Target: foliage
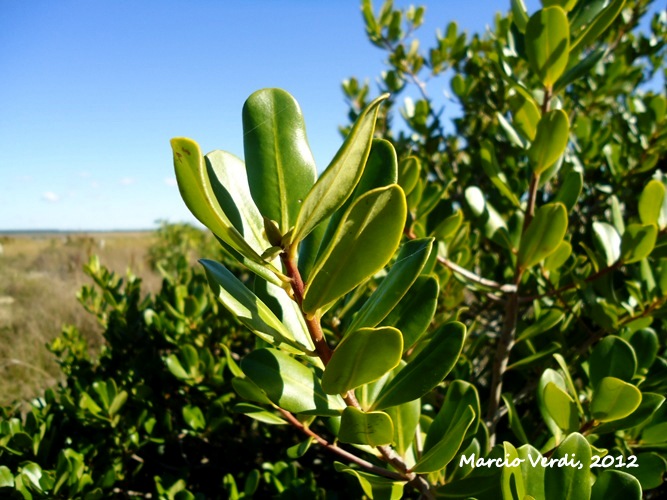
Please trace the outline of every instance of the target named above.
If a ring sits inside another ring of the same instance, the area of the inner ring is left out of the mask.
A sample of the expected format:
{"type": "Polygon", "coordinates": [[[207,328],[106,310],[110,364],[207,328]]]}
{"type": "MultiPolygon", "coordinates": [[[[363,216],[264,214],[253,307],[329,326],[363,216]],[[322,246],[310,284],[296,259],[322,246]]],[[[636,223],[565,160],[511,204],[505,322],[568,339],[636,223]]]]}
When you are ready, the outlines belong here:
{"type": "Polygon", "coordinates": [[[332,475],[353,480],[367,498],[450,497],[547,499],[660,496],[667,464],[667,363],[665,317],[667,298],[667,180],[663,173],[667,147],[667,97],[649,88],[662,71],[667,37],[665,13],[651,20],[649,35],[636,28],[649,3],[645,0],[544,0],[539,11],[527,13],[521,0],[512,0],[510,18],[498,17],[490,34],[469,38],[452,22],[430,50],[422,51],[413,33],[423,23],[424,8],[396,10],[388,0],[376,14],[369,0],[361,2],[369,40],[387,52],[388,71],[381,76],[379,97],[370,100],[370,87],[352,79],[344,83],[353,121],[338,152],[319,176],[307,144],[303,117],[295,98],[280,89],[261,89],[249,97],[242,110],[246,162],[219,150],[204,155],[193,139],[172,138],[176,175],[185,204],[219,241],[227,257],[201,260],[211,292],[206,290],[201,276],[181,267],[178,277],[167,275],[162,293],[154,299],[140,298],[136,279],[124,288],[93,261],[88,269],[104,293],[85,288],[80,298],[104,323],[108,345],[98,361],[90,360],[70,329],[54,347],[70,380],[57,394],[48,394],[25,420],[5,418],[2,455],[16,460],[0,472],[1,484],[18,491],[100,495],[110,483],[125,492],[137,484],[166,498],[216,495],[213,470],[233,471],[222,481],[231,498],[244,480],[248,497],[258,484],[294,499],[298,488],[311,499],[322,486],[333,496],[332,475]],[[448,72],[462,114],[449,134],[428,88],[448,72]],[[405,125],[393,126],[397,97],[413,88],[420,98],[406,98],[400,110],[405,125]],[[63,458],[39,462],[24,455],[45,453],[40,443],[63,458]],[[304,474],[279,461],[285,452],[307,468],[304,474]],[[314,480],[315,457],[327,464],[314,480]],[[77,435],[48,430],[68,427],[76,425],[77,435]],[[229,412],[246,415],[234,428],[229,412]],[[256,447],[257,431],[269,440],[256,447]],[[242,436],[231,445],[222,435],[242,436]]]}

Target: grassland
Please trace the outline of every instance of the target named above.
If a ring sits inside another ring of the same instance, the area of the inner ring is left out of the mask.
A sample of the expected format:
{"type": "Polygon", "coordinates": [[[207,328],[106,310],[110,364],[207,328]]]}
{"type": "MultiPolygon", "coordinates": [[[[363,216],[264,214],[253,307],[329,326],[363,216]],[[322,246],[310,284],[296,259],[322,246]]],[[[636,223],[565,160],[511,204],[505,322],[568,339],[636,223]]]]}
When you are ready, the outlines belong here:
{"type": "Polygon", "coordinates": [[[123,275],[129,267],[135,275],[142,276],[145,292],[156,291],[162,280],[150,267],[147,260],[148,249],[155,239],[155,234],[151,232],[112,233],[64,234],[16,234],[0,236],[1,251],[0,256],[0,405],[19,399],[24,400],[36,396],[43,389],[58,382],[59,372],[52,355],[44,346],[57,335],[64,324],[74,324],[89,339],[91,346],[99,346],[100,328],[96,321],[77,301],[76,294],[82,285],[91,281],[81,270],[91,255],[97,254],[102,264],[123,275]]]}

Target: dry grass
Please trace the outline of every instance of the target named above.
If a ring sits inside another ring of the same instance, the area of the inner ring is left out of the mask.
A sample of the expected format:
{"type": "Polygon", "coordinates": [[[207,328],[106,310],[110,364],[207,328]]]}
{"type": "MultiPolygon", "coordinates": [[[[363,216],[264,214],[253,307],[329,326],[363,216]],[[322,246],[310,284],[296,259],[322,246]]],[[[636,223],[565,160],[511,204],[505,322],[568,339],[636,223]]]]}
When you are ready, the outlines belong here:
{"type": "Polygon", "coordinates": [[[154,240],[154,233],[97,233],[85,235],[22,235],[0,237],[3,252],[0,256],[0,405],[16,399],[29,399],[45,388],[58,382],[59,371],[51,353],[44,346],[59,334],[63,324],[73,324],[83,332],[93,345],[99,344],[101,329],[95,320],[77,301],[76,294],[82,285],[92,282],[81,269],[91,255],[97,254],[102,264],[123,275],[128,268],[144,280],[144,292],[157,291],[162,280],[147,264],[146,257],[148,248],[154,240]]]}

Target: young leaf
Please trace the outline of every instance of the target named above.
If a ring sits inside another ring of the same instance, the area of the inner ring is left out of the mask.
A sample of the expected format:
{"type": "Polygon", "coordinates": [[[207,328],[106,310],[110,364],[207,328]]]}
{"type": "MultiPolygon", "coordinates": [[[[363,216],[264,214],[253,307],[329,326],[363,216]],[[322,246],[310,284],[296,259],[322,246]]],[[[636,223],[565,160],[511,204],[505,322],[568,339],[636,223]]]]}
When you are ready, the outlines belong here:
{"type": "Polygon", "coordinates": [[[430,391],[443,380],[455,365],[462,349],[466,331],[465,326],[457,321],[445,324],[436,331],[427,346],[398,373],[382,390],[373,404],[373,409],[382,409],[418,399],[430,391]]]}
{"type": "Polygon", "coordinates": [[[339,208],[351,194],[362,175],[371,147],[376,119],[381,102],[388,98],[388,94],[383,94],[368,105],[359,116],[348,136],[330,164],[304,198],[296,220],[295,228],[291,240],[292,245],[298,243],[322,221],[330,216],[339,208]]]}
{"type": "Polygon", "coordinates": [[[343,411],[338,438],[342,443],[361,444],[371,446],[388,445],[393,441],[394,429],[391,418],[385,412],[365,412],[353,407],[348,407],[343,411]]]}
{"type": "Polygon", "coordinates": [[[287,233],[294,224],[302,203],[315,181],[317,170],[306,136],[304,119],[297,101],[286,91],[279,89],[262,89],[252,94],[246,101],[243,108],[244,151],[251,194],[262,215],[277,222],[282,235],[287,233]]]}
{"type": "Polygon", "coordinates": [[[285,348],[289,347],[292,352],[308,352],[309,348],[297,342],[292,334],[264,303],[228,270],[221,263],[204,259],[200,261],[205,269],[209,284],[223,305],[240,321],[258,336],[271,344],[285,348]]]}
{"type": "Polygon", "coordinates": [[[558,109],[550,111],[543,116],[538,123],[535,138],[528,152],[534,173],[537,175],[542,173],[555,163],[564,152],[567,146],[569,135],[569,120],[566,113],[562,110],[558,109]]]}
{"type": "Polygon", "coordinates": [[[569,25],[566,13],[561,7],[551,6],[536,12],[528,21],[525,34],[525,44],[528,60],[537,75],[546,87],[551,88],[567,67],[569,52],[569,25]]]}
{"type": "Polygon", "coordinates": [[[346,406],[342,398],[325,394],[314,371],[284,352],[271,348],[266,348],[253,351],[246,356],[241,363],[241,367],[248,378],[263,390],[274,404],[290,412],[329,416],[338,416],[346,406]]]}
{"type": "Polygon", "coordinates": [[[312,271],[310,281],[306,286],[302,307],[304,312],[312,314],[349,292],[386,265],[393,255],[401,239],[407,212],[405,197],[401,188],[395,185],[370,191],[356,200],[344,216],[331,242],[312,271]]]}
{"type": "Polygon", "coordinates": [[[393,310],[415,281],[421,272],[432,250],[433,244],[433,237],[408,241],[402,245],[396,260],[383,280],[357,313],[348,328],[349,332],[364,327],[375,327],[393,310]]]}
{"type": "Polygon", "coordinates": [[[658,232],[656,224],[629,224],[626,228],[621,240],[621,259],[627,264],[637,262],[649,256],[656,244],[658,232]]]}
{"type": "Polygon", "coordinates": [[[635,386],[614,377],[605,377],[599,383],[595,389],[591,404],[591,414],[594,419],[603,422],[608,422],[624,418],[628,416],[637,409],[641,402],[642,398],[642,394],[635,386]]]}
{"type": "Polygon", "coordinates": [[[559,246],[565,235],[568,223],[567,212],[563,203],[550,203],[539,208],[535,214],[526,231],[522,237],[518,255],[518,264],[521,268],[526,269],[536,264],[554,252],[559,246]]]}
{"type": "Polygon", "coordinates": [[[378,379],[397,366],[401,359],[403,343],[401,333],[394,328],[388,327],[380,328],[364,328],[348,333],[338,345],[325,369],[322,379],[322,386],[327,394],[343,394],[350,390],[378,379]]]}

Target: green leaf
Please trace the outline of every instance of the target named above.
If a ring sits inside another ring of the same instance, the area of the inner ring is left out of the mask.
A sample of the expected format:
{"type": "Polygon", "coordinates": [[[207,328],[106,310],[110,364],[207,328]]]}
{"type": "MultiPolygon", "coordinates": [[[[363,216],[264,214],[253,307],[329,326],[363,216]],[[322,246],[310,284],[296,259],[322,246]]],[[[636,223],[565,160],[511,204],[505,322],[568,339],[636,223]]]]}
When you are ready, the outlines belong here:
{"type": "Polygon", "coordinates": [[[572,42],[570,50],[574,53],[579,52],[584,49],[594,41],[600,39],[605,31],[622,11],[625,4],[625,0],[611,0],[605,8],[596,16],[594,20],[587,25],[572,42]]]}
{"type": "Polygon", "coordinates": [[[451,215],[443,219],[430,234],[434,237],[438,239],[444,239],[455,233],[461,225],[463,221],[463,213],[461,210],[457,210],[451,215]]]}
{"type": "Polygon", "coordinates": [[[545,259],[544,266],[545,271],[553,271],[559,269],[568,259],[572,253],[572,246],[568,241],[564,240],[559,245],[555,251],[545,259]]]}
{"type": "Polygon", "coordinates": [[[484,235],[505,248],[512,249],[512,242],[508,232],[507,225],[505,221],[493,206],[487,201],[485,196],[481,189],[476,186],[471,186],[465,189],[465,199],[471,211],[475,217],[480,219],[484,226],[484,235]]]}
{"type": "Polygon", "coordinates": [[[269,266],[242,236],[225,214],[216,198],[199,145],[193,140],[185,138],[173,138],[171,142],[174,158],[175,173],[182,198],[192,214],[218,237],[246,258],[263,266],[269,266]]]}
{"type": "Polygon", "coordinates": [[[391,326],[399,330],[403,337],[403,351],[407,352],[419,339],[426,330],[433,319],[438,304],[439,290],[438,280],[433,276],[419,276],[415,282],[396,306],[381,323],[382,326],[391,326]]]}
{"type": "Polygon", "coordinates": [[[539,208],[522,237],[518,255],[518,264],[521,268],[525,269],[534,265],[547,257],[557,249],[565,236],[568,224],[567,212],[564,205],[560,203],[550,203],[539,208]]]}
{"type": "Polygon", "coordinates": [[[248,403],[239,403],[233,406],[233,412],[244,414],[264,424],[275,425],[287,425],[287,421],[275,414],[264,409],[264,408],[248,403]]]}
{"type": "Polygon", "coordinates": [[[302,308],[305,313],[312,314],[349,292],[386,265],[398,247],[404,227],[407,210],[404,192],[398,185],[392,185],[385,188],[380,188],[370,191],[356,200],[345,214],[331,242],[312,271],[310,281],[306,286],[302,308]]]}
{"type": "Polygon", "coordinates": [[[515,206],[520,207],[520,202],[509,186],[506,178],[499,168],[492,143],[488,140],[484,140],[481,145],[480,152],[481,165],[492,182],[504,196],[512,202],[515,206]]]}
{"type": "Polygon", "coordinates": [[[544,405],[556,424],[564,433],[568,433],[579,428],[579,418],[577,406],[572,398],[564,391],[552,382],[548,382],[543,391],[543,397],[544,405]]]}
{"type": "Polygon", "coordinates": [[[554,327],[562,321],[566,314],[560,309],[552,308],[554,309],[543,310],[539,318],[538,318],[524,329],[520,329],[517,339],[517,342],[532,338],[554,327]]]}
{"type": "Polygon", "coordinates": [[[436,443],[426,451],[411,470],[411,472],[419,473],[436,472],[446,467],[455,456],[461,446],[466,434],[476,417],[472,406],[467,406],[456,422],[454,422],[448,432],[436,443]]]}
{"type": "Polygon", "coordinates": [[[645,328],[635,331],[630,337],[629,342],[633,348],[637,357],[638,369],[647,371],[653,363],[658,354],[660,342],[656,332],[650,328],[645,328]]]}
{"type": "Polygon", "coordinates": [[[534,141],[537,129],[541,114],[539,109],[533,98],[528,98],[521,93],[517,93],[510,98],[510,108],[512,112],[514,126],[527,140],[534,141]]]}
{"type": "Polygon", "coordinates": [[[640,404],[643,396],[637,387],[617,378],[611,377],[605,377],[599,383],[595,389],[591,404],[591,414],[594,419],[603,422],[607,422],[624,418],[636,410],[640,404]]]}
{"type": "Polygon", "coordinates": [[[633,476],[625,472],[613,470],[603,470],[598,476],[593,486],[591,493],[591,500],[641,500],[642,496],[642,489],[638,480],[633,476]]]}
{"type": "MultiPolygon", "coordinates": [[[[526,493],[524,478],[519,467],[511,466],[502,466],[501,479],[501,484],[502,498],[509,500],[524,500],[526,493]]],[[[510,442],[503,442],[504,457],[509,465],[515,461],[520,459],[516,449],[510,442]]]]}
{"type": "Polygon", "coordinates": [[[592,387],[594,388],[606,377],[614,377],[628,382],[632,380],[636,372],[637,366],[637,359],[634,351],[631,345],[626,341],[616,336],[607,336],[596,345],[591,354],[589,361],[589,375],[592,387]]]}
{"type": "Polygon", "coordinates": [[[315,439],[309,436],[306,440],[291,447],[286,450],[287,456],[292,459],[295,460],[303,456],[307,452],[314,440],[315,439]]]}
{"type": "Polygon", "coordinates": [[[529,444],[525,444],[517,449],[517,454],[520,459],[524,460],[520,466],[526,492],[527,498],[531,497],[535,500],[545,500],[544,481],[544,476],[546,468],[539,465],[535,467],[531,464],[535,463],[540,464],[542,456],[539,451],[529,444]]]}
{"type": "MultiPolygon", "coordinates": [[[[560,424],[551,413],[550,408],[547,404],[545,394],[545,389],[547,385],[552,384],[556,385],[563,393],[572,399],[568,393],[566,383],[562,375],[551,368],[547,368],[542,374],[539,381],[537,391],[537,401],[540,412],[545,423],[551,433],[558,441],[562,435],[562,429],[560,424]]],[[[553,402],[557,400],[558,396],[551,400],[552,410],[557,413],[558,409],[553,407],[553,402]]],[[[567,426],[570,422],[570,415],[575,415],[571,411],[567,416],[567,426]]],[[[566,412],[569,412],[570,404],[568,401],[566,412]]],[[[565,422],[565,417],[561,419],[565,422]]]]}
{"type": "Polygon", "coordinates": [[[525,34],[525,43],[527,58],[533,69],[544,85],[550,89],[563,73],[567,66],[569,54],[569,25],[566,13],[560,6],[545,7],[529,18],[525,34]]]}
{"type": "Polygon", "coordinates": [[[581,171],[571,170],[565,177],[553,201],[562,203],[567,207],[568,212],[572,210],[578,199],[582,191],[583,185],[583,175],[581,171]]]}
{"type": "Polygon", "coordinates": [[[380,105],[389,95],[383,94],[368,105],[359,116],[352,129],[332,161],[303,200],[297,219],[291,242],[294,245],[300,241],[322,221],[330,216],[343,205],[354,189],[362,175],[371,147],[376,119],[380,105]]]}
{"type": "Polygon", "coordinates": [[[185,405],[182,409],[182,415],[185,422],[192,430],[198,431],[203,430],[206,426],[206,422],[203,414],[200,408],[196,406],[190,405],[185,405]]]}
{"type": "Polygon", "coordinates": [[[392,420],[386,413],[377,411],[369,412],[365,412],[353,407],[348,407],[343,411],[338,438],[341,442],[347,443],[367,445],[372,447],[389,444],[393,441],[394,430],[392,420]]]}
{"type": "Polygon", "coordinates": [[[325,369],[322,379],[322,386],[327,394],[343,394],[350,390],[378,379],[397,366],[401,358],[403,343],[401,333],[394,328],[387,327],[379,328],[364,328],[348,333],[338,345],[325,369]]]}
{"type": "Polygon", "coordinates": [[[394,406],[386,409],[386,413],[391,417],[394,428],[393,444],[395,451],[403,457],[411,445],[415,438],[421,413],[421,400],[415,400],[398,406],[394,406]]]}
{"type": "Polygon", "coordinates": [[[578,433],[572,433],[557,447],[551,458],[557,460],[563,459],[564,464],[570,461],[581,466],[546,467],[544,484],[545,500],[577,500],[589,498],[591,491],[590,475],[591,447],[584,437],[578,433]]]}
{"type": "Polygon", "coordinates": [[[525,33],[529,18],[526,7],[523,0],[511,0],[511,8],[513,16],[513,20],[518,29],[521,33],[525,33]]]}
{"type": "Polygon", "coordinates": [[[271,220],[276,221],[282,234],[286,234],[294,225],[302,203],[315,182],[317,170],[306,136],[304,119],[297,101],[286,91],[279,89],[262,89],[252,94],[246,101],[243,107],[244,152],[248,174],[248,180],[252,197],[262,215],[271,220]]]}
{"type": "Polygon", "coordinates": [[[290,412],[330,416],[338,416],[345,407],[344,401],[339,396],[328,396],[322,389],[321,384],[314,371],[284,352],[271,348],[264,348],[253,351],[242,360],[241,367],[248,378],[264,391],[273,403],[290,412]]]}
{"type": "Polygon", "coordinates": [[[575,81],[589,74],[607,52],[606,47],[601,47],[588,54],[580,61],[565,72],[558,80],[554,86],[553,91],[555,93],[559,93],[569,85],[575,81]]]}
{"type": "Polygon", "coordinates": [[[607,266],[611,266],[620,258],[621,252],[621,238],[615,228],[611,225],[605,222],[597,222],[593,222],[593,230],[596,241],[602,250],[605,258],[605,262],[607,266]]]}
{"type": "Polygon", "coordinates": [[[547,112],[538,122],[535,137],[528,151],[528,155],[531,161],[533,172],[537,175],[541,174],[554,164],[565,151],[569,140],[569,120],[566,113],[561,108],[547,112]]]}
{"type": "Polygon", "coordinates": [[[409,156],[401,160],[398,166],[398,178],[397,182],[402,188],[407,195],[414,189],[419,179],[421,170],[421,164],[418,158],[413,156],[409,156]]]}
{"type": "Polygon", "coordinates": [[[639,453],[636,455],[637,459],[636,464],[639,467],[626,468],[624,471],[632,475],[638,479],[643,490],[648,490],[657,488],[663,484],[665,473],[667,473],[667,460],[655,452],[650,452],[646,453],[639,453]]]}
{"type": "Polygon", "coordinates": [[[640,404],[631,414],[626,417],[602,424],[595,428],[595,433],[599,435],[621,429],[628,429],[645,423],[664,402],[666,397],[658,394],[647,392],[643,392],[640,404]]]}
{"type": "Polygon", "coordinates": [[[621,259],[627,264],[637,262],[649,256],[653,250],[657,240],[658,230],[656,224],[647,224],[643,225],[637,224],[629,224],[626,228],[621,240],[621,259]]]}
{"type": "Polygon", "coordinates": [[[334,462],[334,466],[337,472],[341,472],[352,475],[358,480],[365,495],[372,500],[402,500],[406,482],[400,481],[393,481],[389,479],[361,471],[353,469],[338,462],[334,462]]]}
{"type": "MultiPolygon", "coordinates": [[[[454,380],[448,387],[443,404],[436,416],[429,426],[423,449],[424,453],[428,451],[444,438],[454,432],[454,426],[463,419],[467,408],[472,407],[474,415],[478,416],[481,411],[479,397],[475,386],[467,382],[460,380],[454,380]]],[[[474,423],[471,428],[460,436],[461,439],[474,435],[477,431],[480,419],[476,418],[474,423]]]]}
{"type": "Polygon", "coordinates": [[[271,402],[263,391],[253,382],[249,379],[245,378],[245,374],[242,373],[242,377],[234,377],[232,380],[232,386],[236,393],[244,399],[262,404],[271,404],[271,402]]]}
{"type": "Polygon", "coordinates": [[[12,474],[10,469],[6,466],[2,465],[0,468],[0,488],[6,487],[13,488],[14,486],[14,478],[12,474]]]}
{"type": "Polygon", "coordinates": [[[571,11],[577,3],[577,0],[541,0],[543,7],[558,6],[562,7],[566,11],[571,11]]]}
{"type": "Polygon", "coordinates": [[[203,259],[201,263],[204,267],[210,286],[221,302],[236,318],[257,335],[270,344],[286,348],[291,347],[293,352],[306,352],[310,351],[309,347],[302,345],[295,340],[292,334],[267,306],[227,269],[221,264],[214,261],[203,259]]]}
{"type": "Polygon", "coordinates": [[[530,443],[527,437],[518,413],[513,402],[511,394],[508,393],[502,394],[502,398],[506,405],[509,424],[510,428],[519,441],[525,444],[530,443]]]}
{"type": "MultiPolygon", "coordinates": [[[[337,229],[343,216],[352,203],[361,196],[371,190],[397,183],[398,175],[398,170],[396,152],[393,146],[389,141],[382,139],[373,139],[371,148],[362,175],[354,189],[353,193],[337,211],[331,216],[326,224],[326,231],[321,241],[318,254],[326,249],[337,229]]],[[[298,252],[301,256],[302,249],[298,252]]]]}
{"type": "Polygon", "coordinates": [[[434,240],[430,238],[406,241],[401,247],[396,260],[381,283],[356,314],[348,328],[349,332],[364,327],[373,327],[378,325],[396,306],[413,284],[421,272],[432,250],[434,240]]]}
{"type": "Polygon", "coordinates": [[[534,354],[523,357],[519,359],[515,362],[507,366],[507,370],[514,370],[518,368],[525,368],[535,364],[557,352],[562,348],[561,344],[552,341],[548,346],[542,348],[534,354]]]}
{"type": "Polygon", "coordinates": [[[461,352],[466,334],[466,328],[461,322],[445,323],[435,332],[427,345],[383,388],[373,405],[373,409],[381,409],[401,404],[418,399],[430,391],[442,381],[455,365],[461,352]]]}

